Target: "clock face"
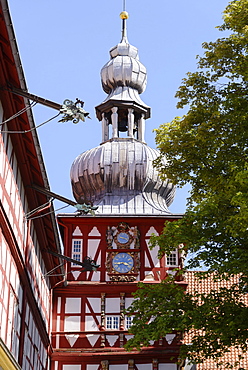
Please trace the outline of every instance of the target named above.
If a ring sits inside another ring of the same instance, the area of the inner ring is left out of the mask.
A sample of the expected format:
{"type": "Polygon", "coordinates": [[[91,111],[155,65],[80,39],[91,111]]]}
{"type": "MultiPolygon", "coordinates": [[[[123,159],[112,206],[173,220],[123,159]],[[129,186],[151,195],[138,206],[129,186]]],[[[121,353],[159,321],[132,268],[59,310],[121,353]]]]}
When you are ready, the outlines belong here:
{"type": "Polygon", "coordinates": [[[121,233],[117,234],[117,241],[121,244],[126,244],[128,243],[130,239],[130,235],[128,233],[124,232],[119,232],[121,233]]]}
{"type": "Polygon", "coordinates": [[[113,259],[112,263],[113,267],[116,271],[120,273],[124,273],[128,272],[132,269],[134,262],[133,263],[133,258],[127,253],[117,253],[113,259]]]}

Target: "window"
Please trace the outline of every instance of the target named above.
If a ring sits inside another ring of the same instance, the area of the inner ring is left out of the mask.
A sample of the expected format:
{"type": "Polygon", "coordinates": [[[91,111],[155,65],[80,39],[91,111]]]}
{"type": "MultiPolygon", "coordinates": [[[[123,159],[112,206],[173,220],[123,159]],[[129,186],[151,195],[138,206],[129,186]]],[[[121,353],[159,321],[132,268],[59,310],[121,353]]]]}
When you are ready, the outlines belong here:
{"type": "MultiPolygon", "coordinates": [[[[82,260],[82,240],[78,239],[73,239],[72,244],[72,259],[76,260],[81,262],[82,260]]],[[[72,266],[78,266],[78,264],[76,263],[72,263],[72,266]]]]}
{"type": "Polygon", "coordinates": [[[133,316],[126,316],[125,319],[125,329],[127,330],[131,327],[133,319],[133,316]]]}
{"type": "Polygon", "coordinates": [[[106,316],[106,329],[109,329],[114,330],[112,329],[118,330],[119,328],[119,316],[106,316]]]}
{"type": "Polygon", "coordinates": [[[177,256],[177,250],[174,250],[168,257],[167,255],[166,262],[167,266],[176,266],[178,265],[177,256]]]}

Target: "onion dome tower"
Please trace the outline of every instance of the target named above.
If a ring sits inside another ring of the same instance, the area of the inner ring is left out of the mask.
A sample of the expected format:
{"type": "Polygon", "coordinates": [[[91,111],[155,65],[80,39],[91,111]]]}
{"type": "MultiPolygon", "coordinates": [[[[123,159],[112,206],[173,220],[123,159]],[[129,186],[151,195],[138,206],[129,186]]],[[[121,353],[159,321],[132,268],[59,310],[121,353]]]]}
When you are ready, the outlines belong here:
{"type": "Polygon", "coordinates": [[[98,211],[103,214],[160,214],[169,213],[168,207],[174,199],[175,187],[169,180],[161,181],[157,171],[153,166],[153,160],[159,156],[158,151],[147,146],[144,139],[145,127],[145,120],[150,118],[150,108],[141,100],[140,95],[146,88],[147,77],[146,68],[139,60],[137,48],[129,44],[127,39],[126,24],[128,13],[124,11],[120,14],[122,21],[122,41],[110,50],[110,61],[104,65],[101,71],[101,79],[103,90],[109,95],[102,103],[96,107],[96,116],[102,123],[102,143],[97,147],[83,153],[76,158],[71,167],[71,178],[73,194],[78,203],[90,203],[99,206],[98,211]]]}

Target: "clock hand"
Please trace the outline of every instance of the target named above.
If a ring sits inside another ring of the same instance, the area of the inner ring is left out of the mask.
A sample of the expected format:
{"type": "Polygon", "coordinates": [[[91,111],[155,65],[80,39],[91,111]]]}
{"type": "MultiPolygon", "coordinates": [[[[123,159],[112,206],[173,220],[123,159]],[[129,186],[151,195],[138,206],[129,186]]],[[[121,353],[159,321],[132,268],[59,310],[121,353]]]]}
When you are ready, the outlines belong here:
{"type": "Polygon", "coordinates": [[[125,237],[120,236],[119,238],[126,240],[129,240],[127,239],[129,238],[125,237]]]}

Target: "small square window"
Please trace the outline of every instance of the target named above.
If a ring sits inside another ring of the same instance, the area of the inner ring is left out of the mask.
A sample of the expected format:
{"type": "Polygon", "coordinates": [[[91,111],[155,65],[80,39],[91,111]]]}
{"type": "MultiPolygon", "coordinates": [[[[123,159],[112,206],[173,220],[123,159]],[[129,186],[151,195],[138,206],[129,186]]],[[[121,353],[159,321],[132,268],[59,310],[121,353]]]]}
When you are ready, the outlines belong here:
{"type": "MultiPolygon", "coordinates": [[[[81,260],[80,255],[78,254],[73,254],[72,257],[73,259],[80,262],[81,260]]],[[[76,263],[72,263],[73,266],[78,266],[78,264],[76,263]]]]}
{"type": "Polygon", "coordinates": [[[177,252],[176,250],[174,251],[169,255],[166,258],[166,262],[167,266],[176,266],[178,265],[177,256],[177,252]]]}
{"type": "Polygon", "coordinates": [[[131,327],[133,319],[133,316],[126,316],[125,319],[125,329],[127,330],[131,327]]]}
{"type": "Polygon", "coordinates": [[[107,316],[106,319],[106,329],[114,330],[118,330],[119,328],[119,316],[107,316]]]}
{"type": "MultiPolygon", "coordinates": [[[[82,261],[82,240],[77,239],[76,241],[75,238],[72,242],[72,259],[73,259],[80,262],[82,261]]],[[[76,263],[72,263],[72,266],[78,266],[78,264],[76,263]]]]}
{"type": "Polygon", "coordinates": [[[82,243],[81,240],[74,240],[73,243],[73,251],[74,253],[78,252],[76,253],[81,253],[81,247],[82,243]]]}

